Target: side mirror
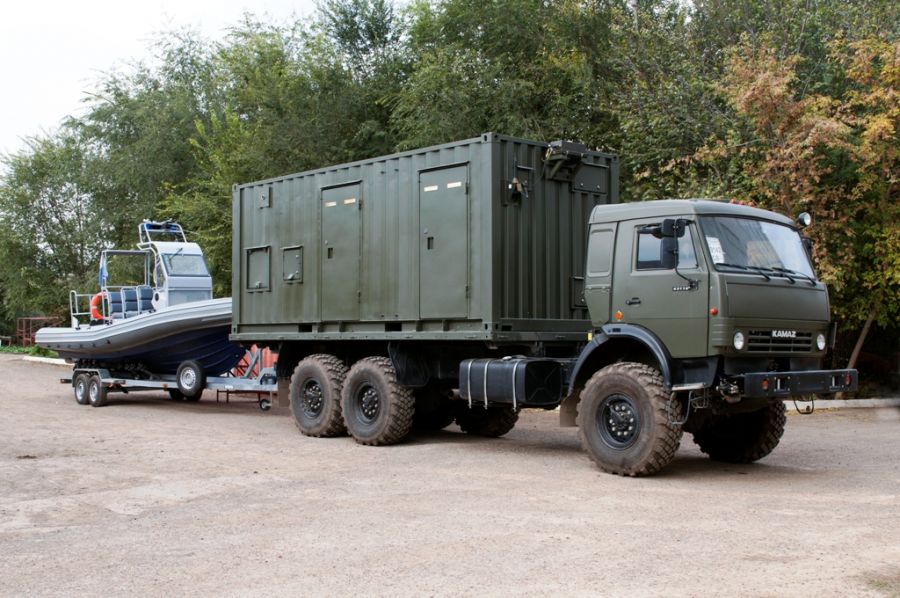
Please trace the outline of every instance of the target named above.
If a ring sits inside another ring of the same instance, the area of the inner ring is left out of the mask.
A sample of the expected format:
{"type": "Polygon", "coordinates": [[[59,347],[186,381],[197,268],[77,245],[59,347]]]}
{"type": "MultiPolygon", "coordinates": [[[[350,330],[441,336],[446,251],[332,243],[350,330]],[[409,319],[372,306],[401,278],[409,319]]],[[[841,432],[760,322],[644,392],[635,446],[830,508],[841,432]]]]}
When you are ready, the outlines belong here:
{"type": "Polygon", "coordinates": [[[660,249],[661,253],[660,257],[661,267],[664,269],[672,269],[676,267],[678,258],[678,242],[674,236],[662,238],[660,249]]]}
{"type": "Polygon", "coordinates": [[[661,237],[666,238],[680,238],[684,236],[685,232],[685,227],[686,221],[682,219],[666,219],[662,221],[661,230],[661,237]]]}
{"type": "Polygon", "coordinates": [[[802,212],[797,216],[796,221],[797,225],[801,228],[805,228],[811,225],[812,221],[811,215],[807,212],[802,212]]]}

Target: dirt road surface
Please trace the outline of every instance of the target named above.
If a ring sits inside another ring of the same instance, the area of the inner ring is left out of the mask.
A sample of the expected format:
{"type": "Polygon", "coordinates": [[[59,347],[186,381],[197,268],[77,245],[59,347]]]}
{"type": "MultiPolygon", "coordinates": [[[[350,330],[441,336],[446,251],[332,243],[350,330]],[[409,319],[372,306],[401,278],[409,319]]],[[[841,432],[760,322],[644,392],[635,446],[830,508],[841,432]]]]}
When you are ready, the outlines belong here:
{"type": "Polygon", "coordinates": [[[631,480],[598,472],[581,451],[575,429],[557,428],[555,412],[525,412],[516,429],[503,439],[471,439],[454,428],[389,448],[362,447],[347,438],[311,439],[297,433],[289,415],[261,411],[247,398],[216,404],[214,392],[195,404],[173,402],[160,394],[118,396],[104,409],[76,405],[69,388],[57,382],[69,370],[1,354],[0,424],[0,595],[274,596],[377,595],[696,596],[900,596],[900,411],[893,409],[849,409],[791,417],[780,447],[760,463],[743,467],[708,461],[686,436],[674,463],[659,476],[631,480]]]}

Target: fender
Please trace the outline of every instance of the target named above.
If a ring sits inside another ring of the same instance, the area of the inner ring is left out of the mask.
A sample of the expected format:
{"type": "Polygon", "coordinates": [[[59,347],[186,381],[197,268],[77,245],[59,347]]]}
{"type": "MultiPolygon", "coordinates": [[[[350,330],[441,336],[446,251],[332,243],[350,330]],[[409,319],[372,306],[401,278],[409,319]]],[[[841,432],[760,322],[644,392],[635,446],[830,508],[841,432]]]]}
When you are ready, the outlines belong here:
{"type": "Polygon", "coordinates": [[[672,381],[672,358],[668,350],[663,343],[654,333],[643,327],[631,324],[604,324],[581,352],[573,368],[568,385],[569,395],[573,394],[575,387],[575,383],[583,366],[594,352],[612,340],[618,338],[625,338],[637,341],[652,353],[657,362],[665,387],[670,389],[672,381]]]}

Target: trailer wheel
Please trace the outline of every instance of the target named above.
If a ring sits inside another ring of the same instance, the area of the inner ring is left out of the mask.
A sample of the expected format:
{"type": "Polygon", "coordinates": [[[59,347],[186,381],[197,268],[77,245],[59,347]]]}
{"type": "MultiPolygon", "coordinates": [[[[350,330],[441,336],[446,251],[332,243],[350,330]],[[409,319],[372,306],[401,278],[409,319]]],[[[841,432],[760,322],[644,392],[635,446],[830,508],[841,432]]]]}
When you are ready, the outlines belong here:
{"type": "Polygon", "coordinates": [[[682,420],[680,403],[668,401],[659,371],[646,365],[630,362],[622,362],[606,366],[592,376],[581,393],[577,419],[582,445],[596,464],[604,471],[621,475],[636,476],[650,475],[660,470],[672,460],[681,440],[682,428],[669,422],[682,420]]]}
{"type": "Polygon", "coordinates": [[[693,433],[694,442],[699,446],[700,450],[714,460],[731,463],[749,463],[759,460],[771,453],[778,444],[783,434],[786,421],[784,402],[779,401],[767,405],[764,409],[746,413],[718,415],[703,427],[693,433]]]}
{"type": "Polygon", "coordinates": [[[517,422],[519,413],[510,407],[502,406],[490,406],[486,409],[481,405],[475,405],[470,409],[467,404],[462,404],[457,408],[456,421],[462,431],[471,435],[487,437],[500,437],[512,430],[517,422]]]}
{"type": "Polygon", "coordinates": [[[369,357],[359,361],[349,370],[342,393],[342,407],[347,430],[358,443],[368,445],[386,445],[398,443],[409,434],[413,424],[415,408],[415,399],[410,389],[399,384],[391,360],[384,357],[369,357]]]}
{"type": "Polygon", "coordinates": [[[202,366],[196,361],[190,360],[181,363],[177,370],[176,377],[178,389],[183,396],[184,400],[192,402],[200,400],[206,384],[206,376],[202,366]]]}
{"type": "Polygon", "coordinates": [[[342,435],[346,431],[341,411],[341,393],[347,373],[347,369],[343,362],[334,356],[326,354],[317,354],[305,358],[294,369],[289,388],[290,406],[296,425],[302,434],[315,437],[332,437],[342,435]]]}
{"type": "Polygon", "coordinates": [[[99,376],[95,374],[89,377],[87,389],[88,393],[89,402],[92,407],[101,407],[107,405],[107,387],[102,382],[99,376]]]}
{"type": "Polygon", "coordinates": [[[73,391],[76,402],[80,405],[85,405],[89,404],[89,375],[85,373],[80,373],[75,375],[73,382],[73,391]]]}

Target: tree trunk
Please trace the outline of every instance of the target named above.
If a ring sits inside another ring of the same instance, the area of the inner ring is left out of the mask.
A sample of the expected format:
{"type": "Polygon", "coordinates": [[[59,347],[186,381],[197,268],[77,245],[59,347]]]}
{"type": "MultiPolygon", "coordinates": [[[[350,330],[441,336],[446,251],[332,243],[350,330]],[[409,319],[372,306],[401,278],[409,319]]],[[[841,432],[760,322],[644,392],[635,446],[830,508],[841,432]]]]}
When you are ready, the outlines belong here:
{"type": "Polygon", "coordinates": [[[877,313],[877,310],[874,306],[869,313],[866,321],[851,354],[847,367],[851,369],[855,367],[860,353],[866,338],[877,313]]]}
{"type": "MultiPolygon", "coordinates": [[[[847,368],[851,369],[855,368],[858,358],[867,336],[877,313],[877,308],[873,307],[869,313],[852,352],[848,363],[847,368]]],[[[844,398],[844,393],[836,393],[835,399],[839,400],[844,398]]]]}

